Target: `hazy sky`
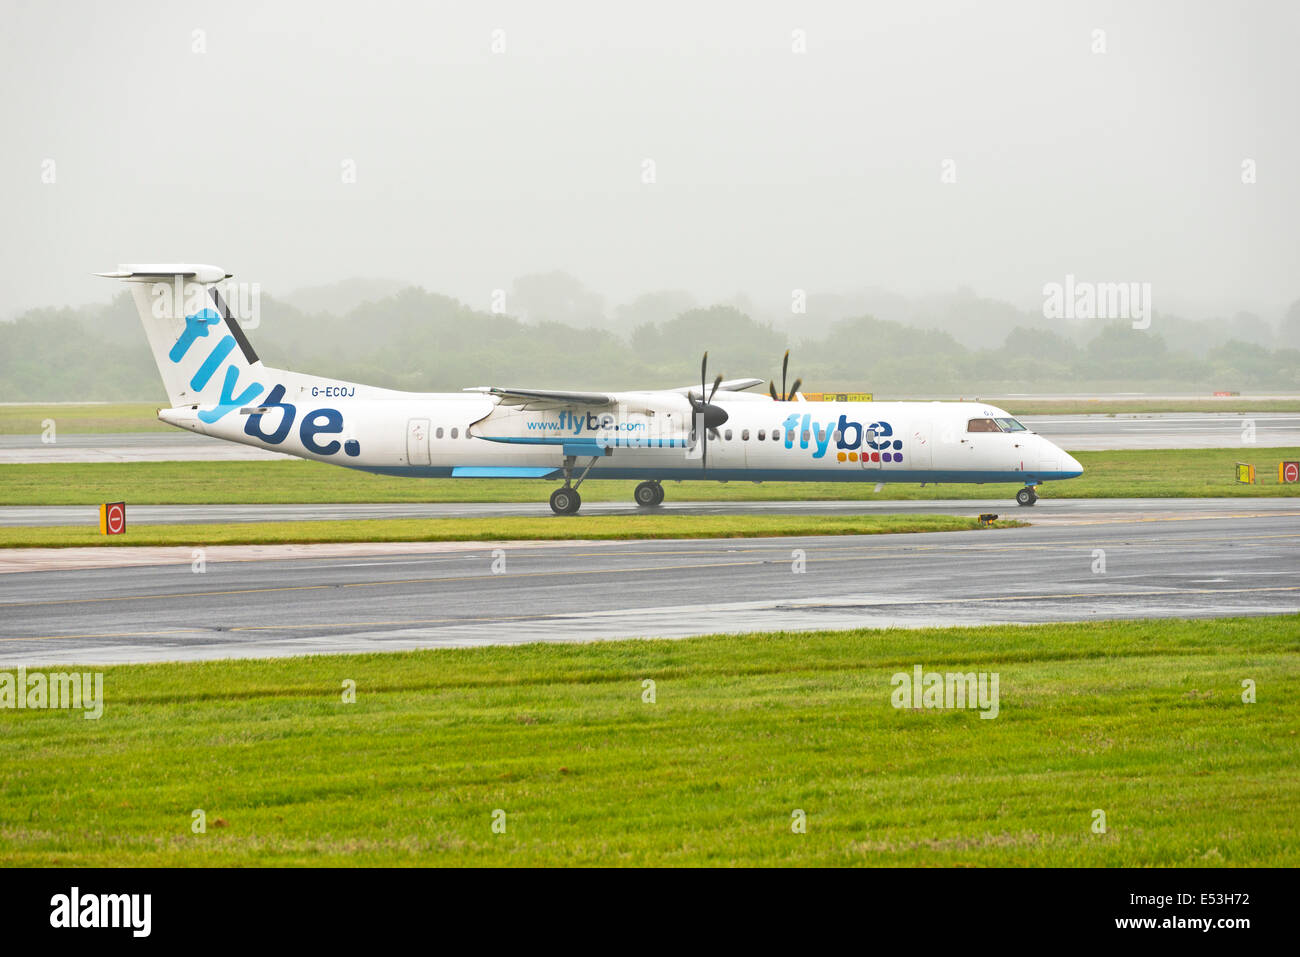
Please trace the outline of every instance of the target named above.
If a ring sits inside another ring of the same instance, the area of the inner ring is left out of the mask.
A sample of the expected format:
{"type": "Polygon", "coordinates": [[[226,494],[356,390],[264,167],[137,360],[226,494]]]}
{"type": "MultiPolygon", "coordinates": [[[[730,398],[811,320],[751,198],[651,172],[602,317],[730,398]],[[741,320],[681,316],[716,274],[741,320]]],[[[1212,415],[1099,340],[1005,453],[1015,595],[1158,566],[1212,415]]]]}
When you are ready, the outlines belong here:
{"type": "Polygon", "coordinates": [[[1079,279],[1152,282],[1154,306],[1196,316],[1242,308],[1276,310],[1300,296],[1300,55],[1300,5],[1288,2],[968,3],[382,3],[1,2],[0,184],[0,316],[24,307],[107,299],[116,289],[87,273],[132,261],[210,261],[273,293],[352,276],[408,279],[487,309],[492,291],[523,273],[563,268],[615,301],[661,287],[789,302],[790,290],[837,291],[877,285],[912,294],[960,287],[1036,309],[1044,282],[1079,279]],[[1258,182],[1242,184],[1242,162],[1255,161],[1258,182]],[[344,182],[344,161],[355,162],[355,182],[344,182]],[[655,183],[643,182],[646,159],[654,162],[655,183]]]}

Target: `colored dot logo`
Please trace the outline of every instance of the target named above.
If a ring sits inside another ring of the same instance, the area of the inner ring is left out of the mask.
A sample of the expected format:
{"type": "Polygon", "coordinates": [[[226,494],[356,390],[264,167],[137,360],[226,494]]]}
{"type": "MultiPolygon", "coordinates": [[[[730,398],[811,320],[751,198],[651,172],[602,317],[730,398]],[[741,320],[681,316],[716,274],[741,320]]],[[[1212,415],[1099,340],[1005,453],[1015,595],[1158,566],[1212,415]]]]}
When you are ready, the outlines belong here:
{"type": "MultiPolygon", "coordinates": [[[[902,446],[901,440],[879,442],[880,451],[874,451],[869,454],[871,462],[896,463],[902,463],[903,457],[901,450],[902,446]]],[[[867,455],[864,451],[864,460],[867,455]]]]}

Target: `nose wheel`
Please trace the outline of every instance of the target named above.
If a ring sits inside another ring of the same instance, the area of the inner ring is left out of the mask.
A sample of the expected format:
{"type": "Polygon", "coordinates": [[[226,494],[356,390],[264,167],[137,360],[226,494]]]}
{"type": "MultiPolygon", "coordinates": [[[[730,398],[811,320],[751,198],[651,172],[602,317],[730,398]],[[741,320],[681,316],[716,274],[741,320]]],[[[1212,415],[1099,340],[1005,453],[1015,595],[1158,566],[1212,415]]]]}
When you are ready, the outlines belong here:
{"type": "Polygon", "coordinates": [[[634,500],[639,507],[653,507],[662,504],[665,494],[661,484],[656,481],[644,481],[637,485],[634,491],[634,500]]]}
{"type": "Polygon", "coordinates": [[[1033,506],[1036,502],[1038,497],[1034,488],[1027,486],[1016,493],[1016,500],[1019,506],[1033,506]]]}

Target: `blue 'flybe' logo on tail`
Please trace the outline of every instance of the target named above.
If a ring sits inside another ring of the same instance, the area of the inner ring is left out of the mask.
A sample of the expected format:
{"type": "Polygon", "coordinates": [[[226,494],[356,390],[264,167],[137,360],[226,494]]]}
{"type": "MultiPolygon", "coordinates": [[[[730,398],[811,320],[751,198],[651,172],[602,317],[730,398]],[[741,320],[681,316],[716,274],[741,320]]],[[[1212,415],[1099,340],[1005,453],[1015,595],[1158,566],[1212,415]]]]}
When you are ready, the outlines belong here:
{"type": "MultiPolygon", "coordinates": [[[[325,437],[343,433],[343,415],[335,408],[318,408],[303,414],[299,427],[299,439],[308,451],[321,455],[332,455],[342,449],[345,455],[356,458],[360,453],[360,445],[354,438],[343,442],[325,437]]],[[[266,391],[260,382],[252,382],[236,394],[241,369],[233,363],[226,365],[219,400],[214,408],[200,411],[197,417],[206,424],[213,424],[232,411],[250,404],[266,391]]],[[[283,443],[293,427],[297,414],[296,405],[284,401],[285,387],[276,383],[261,407],[279,407],[283,412],[279,425],[270,434],[262,430],[263,413],[250,414],[244,429],[246,434],[272,445],[283,443]]],[[[167,355],[172,363],[180,363],[198,339],[207,337],[210,330],[221,326],[222,318],[214,309],[205,309],[185,318],[185,328],[167,355]]],[[[205,388],[236,347],[236,338],[228,333],[219,339],[191,378],[190,387],[197,393],[205,388]]]]}
{"type": "MultiPolygon", "coordinates": [[[[200,411],[199,419],[208,424],[214,423],[233,410],[252,401],[264,392],[264,386],[254,381],[237,396],[234,391],[239,378],[239,370],[234,364],[227,366],[221,389],[220,399],[214,409],[200,411]]],[[[207,337],[210,329],[221,324],[221,317],[215,310],[205,309],[198,313],[186,316],[184,330],[167,355],[173,363],[179,363],[198,339],[207,337]]],[[[190,380],[190,386],[196,393],[202,391],[237,344],[234,335],[227,334],[221,338],[190,380]]]]}

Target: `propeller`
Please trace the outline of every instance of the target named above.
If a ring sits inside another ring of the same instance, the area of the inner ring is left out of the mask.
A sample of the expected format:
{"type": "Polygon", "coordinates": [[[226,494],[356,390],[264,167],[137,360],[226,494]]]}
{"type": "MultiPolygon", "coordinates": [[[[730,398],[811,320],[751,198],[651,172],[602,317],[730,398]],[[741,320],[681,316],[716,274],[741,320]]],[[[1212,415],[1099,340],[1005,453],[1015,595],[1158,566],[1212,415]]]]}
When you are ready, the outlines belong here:
{"type": "Polygon", "coordinates": [[[779,396],[773,381],[769,381],[769,393],[774,401],[789,401],[799,390],[803,380],[797,378],[787,392],[786,388],[789,359],[790,353],[787,349],[783,357],[782,370],[782,384],[779,396]]]}
{"type": "Polygon", "coordinates": [[[710,432],[716,433],[716,429],[727,421],[729,417],[728,413],[719,406],[711,404],[723,379],[722,375],[716,376],[711,390],[707,389],[707,351],[703,357],[701,369],[701,391],[698,399],[693,392],[686,393],[694,414],[692,431],[702,431],[699,437],[702,444],[702,468],[707,470],[707,447],[710,432]]]}

